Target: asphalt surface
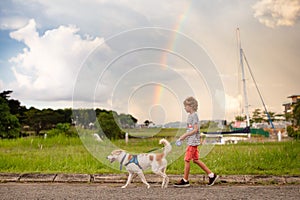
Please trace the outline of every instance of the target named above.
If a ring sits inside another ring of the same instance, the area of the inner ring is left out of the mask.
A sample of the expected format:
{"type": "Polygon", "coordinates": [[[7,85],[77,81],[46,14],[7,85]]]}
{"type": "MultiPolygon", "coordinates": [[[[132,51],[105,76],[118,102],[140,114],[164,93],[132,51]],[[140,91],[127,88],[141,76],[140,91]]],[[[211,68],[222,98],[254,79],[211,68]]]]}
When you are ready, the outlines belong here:
{"type": "MultiPolygon", "coordinates": [[[[8,182],[25,183],[32,182],[39,183],[125,183],[127,179],[128,173],[116,174],[52,174],[30,173],[0,173],[0,183],[10,183],[8,182]]],[[[276,184],[280,185],[285,184],[300,184],[300,176],[298,175],[272,176],[274,175],[220,175],[218,182],[225,184],[246,184],[250,185],[257,184],[261,184],[265,185],[270,184],[276,184]]],[[[208,176],[199,174],[197,175],[190,175],[189,178],[190,182],[200,184],[208,184],[208,176]]],[[[161,177],[157,175],[153,174],[145,174],[146,180],[150,183],[156,183],[161,182],[161,177]]],[[[171,183],[176,182],[182,178],[182,175],[176,175],[168,174],[171,183]]],[[[139,178],[134,178],[132,182],[141,182],[139,178]]]]}
{"type": "Polygon", "coordinates": [[[139,183],[131,184],[128,188],[124,189],[120,188],[122,184],[98,184],[92,183],[88,184],[84,183],[0,183],[0,200],[11,200],[22,199],[23,200],[62,199],[120,199],[124,200],[141,199],[145,200],[150,199],[198,199],[222,199],[226,200],[239,199],[270,199],[274,200],[281,199],[287,200],[300,199],[300,185],[297,184],[279,185],[217,185],[209,187],[204,185],[193,185],[188,188],[176,188],[171,185],[165,189],[161,189],[158,184],[151,184],[151,187],[148,189],[143,185],[139,183]]]}
{"type": "Polygon", "coordinates": [[[294,175],[277,176],[267,175],[220,175],[219,179],[215,185],[211,187],[206,186],[208,180],[206,175],[190,175],[190,181],[192,186],[188,188],[176,188],[172,185],[183,176],[181,175],[169,175],[170,181],[168,189],[160,189],[161,177],[153,174],[146,174],[146,179],[151,186],[148,190],[138,177],[134,178],[131,185],[125,189],[121,189],[121,186],[125,184],[127,177],[127,173],[121,174],[51,174],[29,173],[0,173],[0,200],[19,199],[74,199],[141,199],[226,199],[282,199],[286,200],[293,199],[300,199],[300,175],[294,175]]]}

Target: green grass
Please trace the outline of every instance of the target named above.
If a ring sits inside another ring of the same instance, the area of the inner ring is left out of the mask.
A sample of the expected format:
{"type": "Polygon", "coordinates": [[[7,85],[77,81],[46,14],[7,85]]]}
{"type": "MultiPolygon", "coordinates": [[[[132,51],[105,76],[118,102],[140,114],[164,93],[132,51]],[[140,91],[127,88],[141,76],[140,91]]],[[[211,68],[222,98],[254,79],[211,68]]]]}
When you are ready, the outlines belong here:
{"type": "MultiPolygon", "coordinates": [[[[228,145],[216,146],[214,148],[207,157],[203,158],[202,161],[214,171],[220,174],[258,174],[281,175],[291,174],[290,175],[300,174],[300,146],[298,141],[287,142],[277,143],[273,142],[265,143],[245,143],[228,145]]],[[[192,172],[196,173],[197,169],[193,166],[192,172]]]]}
{"type": "Polygon", "coordinates": [[[107,169],[96,159],[90,155],[81,142],[80,138],[68,138],[61,136],[45,139],[36,137],[22,138],[14,140],[0,140],[0,172],[38,172],[49,173],[58,172],[72,173],[74,172],[79,173],[110,172],[111,170],[107,169]]]}
{"type": "Polygon", "coordinates": [[[137,137],[141,137],[145,138],[150,137],[163,137],[167,138],[176,136],[181,135],[185,132],[186,129],[180,128],[164,128],[166,129],[158,128],[145,128],[143,129],[125,129],[122,131],[128,132],[130,136],[137,137]]]}
{"type": "MultiPolygon", "coordinates": [[[[52,173],[87,173],[91,174],[102,173],[124,173],[117,170],[112,169],[103,164],[91,155],[86,149],[79,138],[71,137],[56,136],[52,138],[30,137],[11,140],[0,140],[0,172],[6,172],[25,173],[29,172],[52,173]]],[[[248,174],[293,175],[300,175],[300,141],[279,142],[255,143],[243,143],[228,145],[216,145],[208,155],[201,160],[211,169],[218,174],[248,174]]],[[[131,138],[129,144],[125,144],[124,140],[113,141],[115,145],[131,152],[146,152],[156,147],[159,147],[158,142],[161,137],[166,136],[171,140],[172,134],[172,130],[166,130],[166,132],[161,132],[159,136],[156,135],[150,138],[131,138]]],[[[172,174],[182,174],[184,168],[183,155],[170,165],[169,164],[167,173],[172,174]]],[[[203,174],[204,172],[193,163],[191,163],[191,174],[203,174]]],[[[174,150],[179,147],[173,146],[174,150]]]]}

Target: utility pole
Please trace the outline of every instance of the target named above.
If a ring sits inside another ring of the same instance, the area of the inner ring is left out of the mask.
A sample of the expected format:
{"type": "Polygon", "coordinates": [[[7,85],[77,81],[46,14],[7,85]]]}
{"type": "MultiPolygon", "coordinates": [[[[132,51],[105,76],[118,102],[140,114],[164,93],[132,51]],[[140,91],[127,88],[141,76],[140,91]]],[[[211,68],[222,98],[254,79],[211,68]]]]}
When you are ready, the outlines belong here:
{"type": "MultiPolygon", "coordinates": [[[[241,45],[240,32],[238,27],[237,29],[238,44],[239,48],[240,64],[240,65],[242,73],[243,90],[244,98],[244,105],[246,116],[246,126],[249,127],[250,127],[249,109],[249,105],[248,102],[246,86],[245,71],[243,61],[243,50],[241,45]]],[[[251,133],[249,131],[248,136],[249,139],[251,137],[251,133]]]]}

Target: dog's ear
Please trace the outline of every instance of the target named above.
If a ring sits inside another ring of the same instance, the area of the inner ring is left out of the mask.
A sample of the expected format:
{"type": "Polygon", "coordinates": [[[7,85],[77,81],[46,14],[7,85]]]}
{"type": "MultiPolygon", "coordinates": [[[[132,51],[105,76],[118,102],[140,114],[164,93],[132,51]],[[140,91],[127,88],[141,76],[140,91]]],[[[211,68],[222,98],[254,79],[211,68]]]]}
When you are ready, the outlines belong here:
{"type": "Polygon", "coordinates": [[[111,153],[114,155],[119,155],[124,151],[120,149],[116,150],[115,150],[111,153]]]}

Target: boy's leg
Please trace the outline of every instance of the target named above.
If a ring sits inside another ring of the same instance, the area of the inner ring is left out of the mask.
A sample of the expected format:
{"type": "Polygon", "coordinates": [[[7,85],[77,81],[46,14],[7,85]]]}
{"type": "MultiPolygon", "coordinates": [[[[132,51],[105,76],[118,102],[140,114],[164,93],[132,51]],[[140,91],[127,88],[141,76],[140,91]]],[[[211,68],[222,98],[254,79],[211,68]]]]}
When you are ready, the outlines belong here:
{"type": "Polygon", "coordinates": [[[211,171],[202,161],[198,160],[194,160],[194,164],[195,163],[208,174],[209,174],[213,173],[211,171]]]}
{"type": "Polygon", "coordinates": [[[185,161],[184,175],[184,179],[187,181],[189,177],[190,167],[190,161],[185,161]]]}
{"type": "Polygon", "coordinates": [[[184,171],[184,178],[179,181],[176,184],[175,182],[175,187],[189,187],[190,185],[188,180],[190,169],[190,162],[191,158],[192,158],[190,153],[188,149],[190,148],[188,147],[186,151],[186,152],[184,160],[185,164],[184,171]]]}
{"type": "Polygon", "coordinates": [[[186,150],[186,151],[184,159],[185,164],[184,173],[184,177],[185,181],[188,181],[190,169],[190,162],[193,158],[193,155],[195,150],[192,146],[188,146],[186,150]]]}
{"type": "Polygon", "coordinates": [[[202,161],[198,160],[194,160],[194,164],[195,163],[200,167],[208,174],[209,180],[208,186],[210,186],[214,185],[214,184],[219,177],[219,176],[211,172],[211,171],[202,161]]]}
{"type": "Polygon", "coordinates": [[[188,180],[190,168],[190,162],[185,160],[184,176],[185,177],[176,183],[175,184],[174,186],[177,187],[189,187],[190,185],[188,180]]]}
{"type": "Polygon", "coordinates": [[[196,147],[195,150],[193,157],[193,162],[195,163],[201,168],[208,174],[211,174],[211,170],[201,161],[199,159],[199,154],[198,147],[196,147]]]}

